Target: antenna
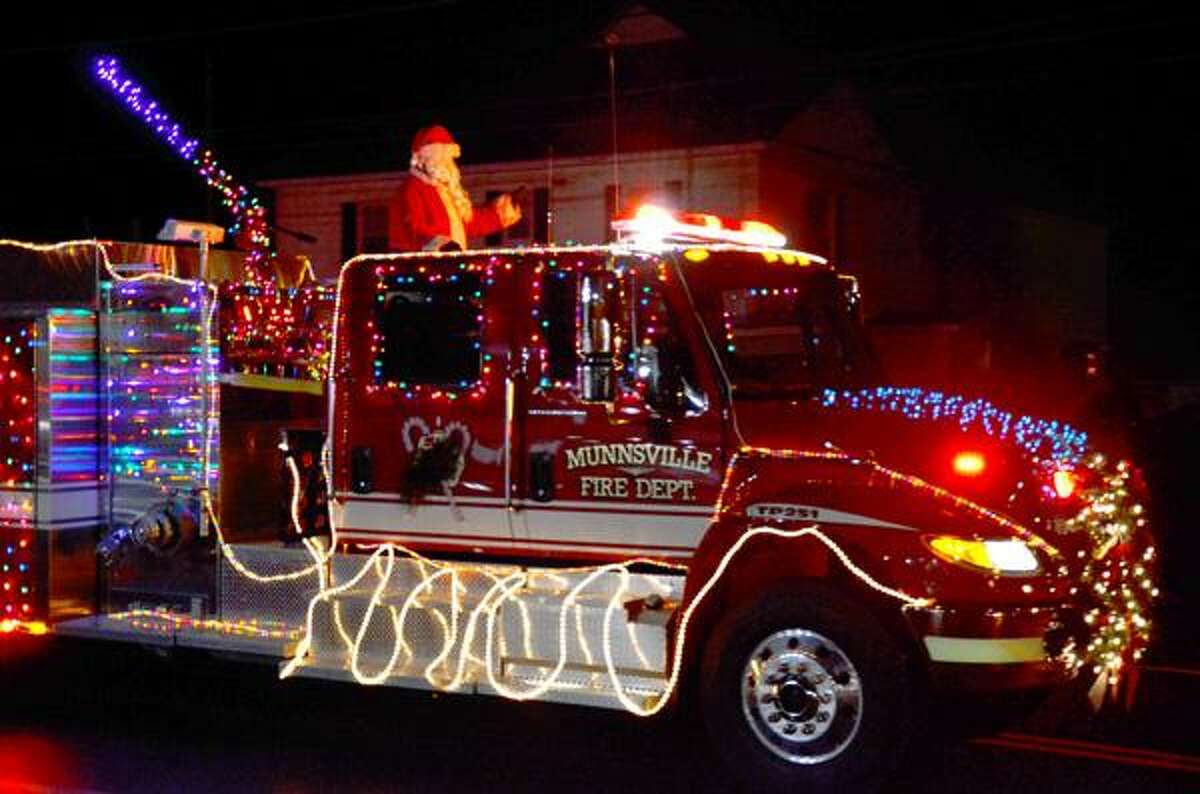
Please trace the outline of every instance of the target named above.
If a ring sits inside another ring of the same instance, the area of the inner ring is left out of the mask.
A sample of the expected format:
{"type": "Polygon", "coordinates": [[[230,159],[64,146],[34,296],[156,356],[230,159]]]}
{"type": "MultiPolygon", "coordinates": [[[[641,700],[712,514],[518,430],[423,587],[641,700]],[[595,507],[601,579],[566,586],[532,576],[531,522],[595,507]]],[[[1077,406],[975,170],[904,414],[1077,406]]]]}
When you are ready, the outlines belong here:
{"type": "Polygon", "coordinates": [[[611,132],[612,142],[612,156],[614,195],[614,217],[619,217],[621,213],[621,201],[619,161],[615,66],[615,49],[619,42],[619,38],[615,32],[610,31],[605,34],[604,41],[608,51],[611,132]]]}
{"type": "Polygon", "coordinates": [[[553,182],[554,174],[554,156],[553,145],[547,145],[546,209],[546,238],[545,243],[548,245],[554,242],[553,224],[554,220],[554,204],[553,200],[554,196],[553,182]]]}

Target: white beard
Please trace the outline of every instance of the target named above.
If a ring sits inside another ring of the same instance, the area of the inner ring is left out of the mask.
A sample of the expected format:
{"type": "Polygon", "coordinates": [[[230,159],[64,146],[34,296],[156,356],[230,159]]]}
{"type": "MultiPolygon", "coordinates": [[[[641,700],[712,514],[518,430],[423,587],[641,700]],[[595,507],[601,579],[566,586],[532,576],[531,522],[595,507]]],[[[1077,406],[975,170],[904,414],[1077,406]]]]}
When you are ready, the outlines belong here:
{"type": "Polygon", "coordinates": [[[428,184],[445,189],[463,222],[469,221],[473,215],[473,207],[469,196],[461,185],[461,174],[455,160],[438,149],[444,145],[432,144],[413,154],[410,161],[410,174],[428,184]]]}

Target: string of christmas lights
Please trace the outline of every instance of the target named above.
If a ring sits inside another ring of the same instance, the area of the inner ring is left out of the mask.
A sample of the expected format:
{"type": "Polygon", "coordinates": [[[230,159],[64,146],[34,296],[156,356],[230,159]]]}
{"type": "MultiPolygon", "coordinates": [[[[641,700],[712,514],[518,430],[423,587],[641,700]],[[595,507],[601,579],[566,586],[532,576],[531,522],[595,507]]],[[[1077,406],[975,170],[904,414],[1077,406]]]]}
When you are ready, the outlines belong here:
{"type": "Polygon", "coordinates": [[[1026,454],[1048,458],[1057,463],[1074,465],[1079,462],[1087,451],[1087,434],[1065,423],[1025,415],[1021,416],[1005,411],[983,398],[972,399],[914,387],[897,387],[888,386],[856,390],[824,389],[821,398],[823,407],[854,411],[881,412],[898,414],[910,420],[956,421],[962,431],[978,430],[999,440],[1011,440],[1026,454]]]}
{"type": "Polygon", "coordinates": [[[208,286],[198,281],[183,285],[163,279],[103,282],[103,293],[109,331],[104,340],[108,451],[115,488],[120,492],[139,492],[148,484],[164,490],[214,485],[217,471],[207,462],[213,451],[205,446],[208,425],[215,417],[215,396],[211,374],[215,371],[205,315],[211,314],[214,306],[206,301],[208,286]]]}
{"type": "Polygon", "coordinates": [[[102,56],[95,59],[93,71],[94,77],[157,137],[173,149],[178,156],[191,164],[208,186],[219,194],[223,204],[232,216],[231,236],[245,238],[249,245],[246,271],[250,280],[257,283],[271,281],[267,275],[272,242],[264,207],[245,184],[241,183],[219,163],[210,149],[201,149],[200,141],[187,133],[138,82],[128,75],[114,56],[102,56]]]}
{"type": "Polygon", "coordinates": [[[36,461],[36,377],[34,347],[37,342],[36,324],[31,320],[22,318],[12,319],[0,319],[0,486],[24,486],[32,483],[36,461]]]}
{"type": "Polygon", "coordinates": [[[224,371],[323,381],[328,367],[329,345],[333,315],[333,290],[315,283],[290,290],[272,284],[226,283],[220,286],[220,327],[222,331],[222,363],[224,371]]]}
{"type": "Polygon", "coordinates": [[[1135,543],[1148,523],[1144,507],[1137,501],[1131,483],[1133,470],[1127,461],[1112,461],[1102,454],[1093,453],[1082,463],[1092,484],[1083,490],[1084,504],[1078,514],[1067,522],[1068,530],[1087,533],[1091,549],[1079,553],[1083,565],[1079,581],[1090,592],[1095,604],[1085,612],[1084,618],[1092,633],[1083,649],[1068,645],[1061,658],[1074,670],[1089,667],[1097,676],[1097,686],[1115,687],[1126,665],[1140,660],[1151,638],[1152,622],[1149,615],[1153,602],[1160,595],[1154,580],[1157,552],[1153,545],[1135,543]]]}
{"type": "MultiPolygon", "coordinates": [[[[473,310],[479,338],[483,335],[485,319],[483,301],[484,291],[495,283],[496,256],[487,261],[461,261],[448,267],[419,265],[415,271],[392,264],[380,264],[375,267],[377,312],[368,325],[370,336],[375,386],[402,392],[406,399],[426,397],[436,400],[454,401],[462,397],[473,400],[481,398],[490,387],[494,370],[491,354],[484,352],[478,337],[472,344],[481,357],[478,379],[459,382],[456,386],[436,385],[386,379],[385,370],[387,357],[386,338],[381,325],[388,307],[387,301],[389,292],[402,292],[406,290],[423,290],[427,296],[436,290],[442,300],[463,305],[473,310]]],[[[511,270],[511,263],[507,263],[504,268],[511,270]]]]}
{"type": "Polygon", "coordinates": [[[271,621],[247,620],[225,620],[193,617],[158,609],[137,608],[122,612],[110,613],[106,616],[113,620],[127,622],[136,629],[168,634],[177,629],[213,632],[229,635],[259,639],[292,641],[299,640],[299,631],[292,626],[271,621]]]}

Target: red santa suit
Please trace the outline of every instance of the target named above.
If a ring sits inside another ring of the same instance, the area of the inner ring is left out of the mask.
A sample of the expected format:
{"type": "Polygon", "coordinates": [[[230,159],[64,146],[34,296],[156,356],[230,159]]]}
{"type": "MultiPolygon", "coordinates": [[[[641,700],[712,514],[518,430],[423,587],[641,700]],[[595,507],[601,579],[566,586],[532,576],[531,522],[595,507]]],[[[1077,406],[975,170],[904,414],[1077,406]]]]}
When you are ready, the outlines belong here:
{"type": "Polygon", "coordinates": [[[434,126],[420,130],[413,139],[411,171],[394,194],[389,205],[389,248],[396,251],[411,250],[438,250],[452,242],[465,249],[469,238],[485,236],[499,231],[514,221],[505,222],[495,205],[472,206],[461,186],[453,159],[458,156],[458,147],[444,127],[434,126]]]}

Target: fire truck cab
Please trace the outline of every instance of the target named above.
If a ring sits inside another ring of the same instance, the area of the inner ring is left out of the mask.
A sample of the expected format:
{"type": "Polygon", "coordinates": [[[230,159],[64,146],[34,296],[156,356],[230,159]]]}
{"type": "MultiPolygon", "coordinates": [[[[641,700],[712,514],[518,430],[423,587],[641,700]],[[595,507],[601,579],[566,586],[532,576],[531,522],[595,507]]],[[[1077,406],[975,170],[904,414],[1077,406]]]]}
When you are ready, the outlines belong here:
{"type": "Polygon", "coordinates": [[[613,246],[369,257],[349,265],[342,276],[332,418],[336,492],[342,504],[343,538],[367,543],[385,539],[432,551],[580,561],[644,556],[687,563],[712,526],[729,461],[748,444],[735,419],[734,396],[762,390],[798,401],[821,388],[866,385],[875,366],[861,329],[856,284],[813,255],[737,244],[673,245],[654,251],[619,243],[613,246]]]}

